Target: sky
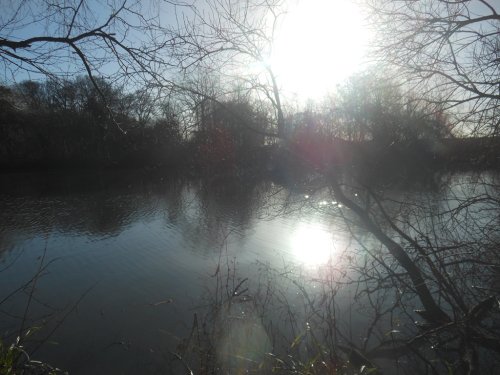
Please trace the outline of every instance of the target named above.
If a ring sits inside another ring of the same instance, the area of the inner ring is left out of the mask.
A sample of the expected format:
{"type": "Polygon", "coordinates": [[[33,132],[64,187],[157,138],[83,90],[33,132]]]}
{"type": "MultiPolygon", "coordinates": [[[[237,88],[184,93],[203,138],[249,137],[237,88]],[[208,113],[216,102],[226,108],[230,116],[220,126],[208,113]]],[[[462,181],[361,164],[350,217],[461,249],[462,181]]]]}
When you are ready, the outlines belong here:
{"type": "Polygon", "coordinates": [[[371,35],[361,10],[352,0],[307,0],[298,2],[292,5],[276,37],[272,63],[286,92],[300,94],[303,98],[317,100],[333,90],[335,86],[366,66],[368,50],[371,35]]]}
{"type": "MultiPolygon", "coordinates": [[[[272,53],[268,62],[272,67],[284,96],[299,97],[303,100],[311,99],[316,100],[324,96],[350,75],[363,68],[371,34],[365,24],[360,8],[351,0],[288,0],[287,11],[279,24],[272,47],[272,53]]],[[[44,13],[45,8],[37,9],[36,2],[30,2],[17,16],[20,21],[12,27],[2,28],[9,21],[19,2],[6,0],[0,6],[3,10],[0,15],[0,37],[7,37],[17,39],[46,34],[57,34],[57,30],[49,23],[38,17],[44,13]]],[[[178,7],[176,12],[168,2],[160,3],[151,0],[140,3],[145,14],[159,16],[162,25],[174,24],[184,8],[178,7]]],[[[51,69],[69,77],[75,75],[75,68],[66,62],[75,58],[74,52],[67,48],[49,53],[54,60],[51,69]]],[[[96,19],[95,23],[110,12],[106,7],[106,3],[99,0],[87,0],[85,10],[96,19]]],[[[39,77],[22,70],[9,71],[0,65],[0,81],[9,82],[39,77]]],[[[101,72],[111,72],[117,68],[117,64],[101,65],[101,72]]],[[[134,36],[137,44],[142,36],[134,36]]],[[[90,52],[98,55],[102,52],[94,50],[90,52]]]]}

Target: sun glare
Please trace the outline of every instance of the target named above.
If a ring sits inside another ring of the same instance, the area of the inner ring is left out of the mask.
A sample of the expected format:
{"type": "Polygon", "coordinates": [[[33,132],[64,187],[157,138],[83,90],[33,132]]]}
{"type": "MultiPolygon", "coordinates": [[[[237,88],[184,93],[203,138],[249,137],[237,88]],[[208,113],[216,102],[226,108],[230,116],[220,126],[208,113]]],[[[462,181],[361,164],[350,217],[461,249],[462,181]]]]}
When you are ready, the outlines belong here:
{"type": "Polygon", "coordinates": [[[367,49],[370,33],[364,25],[363,17],[358,7],[350,0],[300,0],[291,7],[277,33],[271,63],[286,93],[295,94],[300,98],[313,99],[318,99],[331,90],[339,83],[360,68],[367,49]]]}
{"type": "Polygon", "coordinates": [[[334,251],[333,241],[331,233],[319,227],[312,224],[308,224],[299,227],[294,233],[291,238],[293,255],[298,262],[308,266],[316,266],[325,264],[330,260],[333,255],[334,251]]]}

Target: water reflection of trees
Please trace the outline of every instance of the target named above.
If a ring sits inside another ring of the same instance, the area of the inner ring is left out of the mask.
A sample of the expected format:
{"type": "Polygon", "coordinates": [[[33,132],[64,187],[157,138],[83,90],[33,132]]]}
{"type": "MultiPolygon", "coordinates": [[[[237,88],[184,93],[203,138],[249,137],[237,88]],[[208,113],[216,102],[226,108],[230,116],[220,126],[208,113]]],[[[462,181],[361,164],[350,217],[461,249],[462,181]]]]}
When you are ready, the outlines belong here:
{"type": "Polygon", "coordinates": [[[208,252],[221,249],[220,247],[229,236],[239,239],[244,238],[245,233],[252,228],[263,207],[263,201],[266,197],[267,187],[266,183],[254,180],[250,180],[243,183],[238,179],[229,177],[228,179],[217,181],[210,179],[199,179],[190,183],[189,193],[185,200],[184,209],[175,224],[181,228],[182,235],[188,243],[192,243],[194,248],[204,249],[208,252]]]}
{"type": "Polygon", "coordinates": [[[485,373],[494,357],[498,360],[499,349],[498,342],[498,291],[491,287],[500,259],[498,251],[499,184],[490,174],[453,178],[449,184],[423,199],[417,195],[395,198],[393,194],[359,184],[348,186],[331,177],[327,181],[334,197],[346,206],[348,213],[340,212],[341,215],[356,217],[364,229],[381,244],[381,248],[368,243],[365,239],[358,241],[360,253],[356,254],[358,261],[352,265],[357,277],[350,276],[356,291],[352,303],[355,310],[368,312],[371,317],[362,341],[350,341],[347,346],[374,360],[385,358],[404,368],[401,361],[409,361],[417,373],[425,371],[441,373],[449,370],[455,373],[485,373]]]}
{"type": "Polygon", "coordinates": [[[163,217],[167,228],[180,232],[189,243],[197,245],[193,248],[210,248],[214,246],[198,246],[207,240],[218,248],[222,240],[230,233],[242,234],[251,226],[261,206],[267,190],[264,184],[256,181],[240,184],[238,180],[228,179],[216,182],[206,179],[189,179],[174,176],[167,178],[160,174],[116,171],[102,174],[80,172],[64,175],[58,173],[37,175],[33,174],[6,175],[0,194],[0,220],[2,224],[1,241],[2,249],[12,248],[12,242],[8,239],[17,232],[28,236],[54,232],[67,233],[97,237],[117,236],[136,222],[153,220],[163,217]]]}
{"type": "Polygon", "coordinates": [[[143,195],[139,200],[137,192],[129,183],[117,191],[113,186],[109,186],[105,180],[97,179],[92,175],[87,176],[88,180],[80,180],[82,176],[76,175],[71,178],[59,178],[52,176],[40,177],[33,190],[29,191],[21,189],[25,182],[23,178],[9,182],[10,187],[4,187],[3,193],[5,199],[0,200],[2,207],[0,213],[5,231],[8,227],[13,232],[24,230],[40,233],[48,233],[55,230],[64,232],[102,236],[118,234],[126,225],[131,223],[138,215],[145,215],[155,202],[143,195]],[[55,181],[49,182],[52,177],[55,181]]]}
{"type": "MultiPolygon", "coordinates": [[[[498,360],[500,328],[498,297],[500,288],[499,183],[496,174],[438,175],[424,180],[433,183],[391,186],[374,181],[319,175],[291,188],[268,183],[229,181],[219,184],[207,180],[187,181],[180,179],[162,180],[113,176],[90,181],[85,177],[61,180],[54,189],[54,183],[38,183],[39,189],[26,191],[21,188],[1,191],[12,199],[2,199],[1,216],[4,247],[10,248],[9,235],[30,228],[42,233],[56,230],[102,236],[118,234],[133,222],[163,214],[166,226],[174,226],[198,249],[214,250],[229,234],[238,236],[251,228],[260,216],[314,212],[343,224],[336,227],[356,241],[343,247],[344,252],[314,274],[301,272],[297,269],[275,269],[267,264],[261,264],[260,278],[252,278],[241,285],[237,303],[234,291],[217,296],[216,304],[219,313],[231,303],[230,317],[238,308],[239,298],[250,298],[252,306],[242,309],[264,328],[271,340],[273,352],[283,363],[278,364],[275,359],[267,363],[286,372],[293,367],[289,355],[303,367],[312,358],[319,359],[313,363],[323,371],[359,372],[361,367],[377,366],[385,371],[405,373],[443,373],[488,373],[490,364],[498,360]],[[353,366],[350,371],[343,367],[348,361],[353,366]]],[[[240,283],[235,265],[230,264],[231,284],[225,275],[215,275],[220,279],[219,288],[233,288],[240,283]]]]}
{"type": "Polygon", "coordinates": [[[202,340],[190,337],[186,345],[192,349],[188,357],[203,355],[212,359],[214,365],[229,370],[273,368],[274,373],[364,373],[439,374],[443,373],[470,374],[496,373],[500,354],[499,274],[500,265],[498,221],[500,216],[499,205],[500,187],[496,175],[487,173],[435,176],[430,191],[421,186],[410,192],[375,184],[348,183],[336,176],[320,176],[324,189],[291,195],[283,201],[288,211],[310,207],[344,221],[344,227],[355,240],[355,245],[346,247],[343,254],[322,267],[313,275],[290,267],[286,270],[261,263],[261,279],[245,281],[233,264],[225,268],[228,272],[216,284],[216,293],[212,297],[202,340]],[[218,355],[220,337],[227,337],[239,314],[249,314],[250,309],[252,313],[248,320],[259,326],[264,326],[272,345],[271,354],[261,353],[257,360],[253,351],[250,360],[224,362],[218,355]],[[330,194],[329,204],[317,204],[324,201],[326,194],[330,194]],[[221,323],[221,314],[226,317],[225,323],[221,323]]]}

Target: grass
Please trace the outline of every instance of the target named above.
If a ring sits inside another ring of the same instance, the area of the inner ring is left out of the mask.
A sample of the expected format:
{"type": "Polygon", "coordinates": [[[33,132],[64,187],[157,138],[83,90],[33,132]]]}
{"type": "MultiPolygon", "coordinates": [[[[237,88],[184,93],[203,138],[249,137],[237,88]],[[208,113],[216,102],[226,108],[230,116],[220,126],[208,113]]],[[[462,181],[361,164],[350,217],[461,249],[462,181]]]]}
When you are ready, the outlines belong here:
{"type": "Polygon", "coordinates": [[[222,254],[214,276],[214,287],[207,291],[203,310],[195,313],[190,335],[179,342],[172,356],[172,364],[178,367],[179,373],[194,374],[240,374],[355,375],[380,374],[379,370],[361,353],[337,338],[338,328],[334,308],[335,288],[325,288],[325,294],[313,295],[307,289],[305,279],[298,270],[278,270],[262,265],[261,278],[252,280],[238,275],[236,261],[222,254]]]}
{"type": "MultiPolygon", "coordinates": [[[[65,374],[65,372],[46,363],[32,359],[22,345],[23,340],[21,337],[17,337],[15,341],[9,345],[0,340],[0,375],[48,375],[65,374]]],[[[26,339],[34,330],[28,330],[25,336],[26,339]]]]}

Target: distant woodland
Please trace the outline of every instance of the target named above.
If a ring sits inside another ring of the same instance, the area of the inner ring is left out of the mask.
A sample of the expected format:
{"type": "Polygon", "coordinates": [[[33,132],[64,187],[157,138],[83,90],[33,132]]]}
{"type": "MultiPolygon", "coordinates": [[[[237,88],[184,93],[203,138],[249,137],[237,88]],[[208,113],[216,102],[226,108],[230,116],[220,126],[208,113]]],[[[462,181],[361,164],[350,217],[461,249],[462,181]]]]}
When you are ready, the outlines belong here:
{"type": "Polygon", "coordinates": [[[101,79],[97,81],[100,93],[88,77],[80,76],[72,80],[24,81],[18,84],[0,87],[0,164],[2,168],[57,167],[157,167],[222,170],[226,173],[241,172],[247,168],[267,170],[301,164],[313,169],[341,167],[375,160],[382,165],[391,165],[396,155],[398,163],[456,164],[494,166],[498,155],[496,138],[457,136],[445,112],[406,97],[395,89],[391,82],[365,75],[354,77],[321,105],[311,105],[303,111],[290,111],[285,115],[286,133],[284,139],[277,138],[271,110],[239,92],[218,100],[200,95],[162,97],[145,88],[131,91],[101,79]],[[108,102],[101,100],[101,92],[108,102]]]}

